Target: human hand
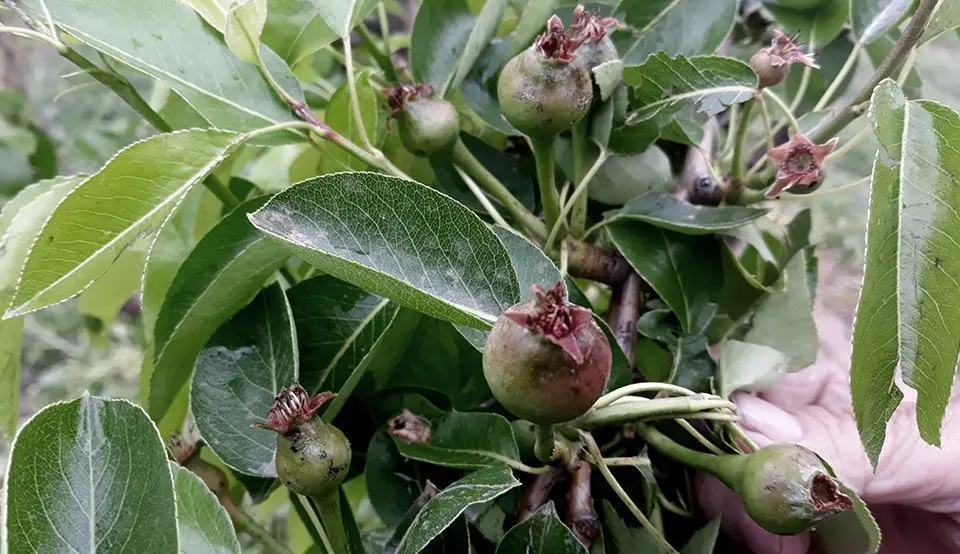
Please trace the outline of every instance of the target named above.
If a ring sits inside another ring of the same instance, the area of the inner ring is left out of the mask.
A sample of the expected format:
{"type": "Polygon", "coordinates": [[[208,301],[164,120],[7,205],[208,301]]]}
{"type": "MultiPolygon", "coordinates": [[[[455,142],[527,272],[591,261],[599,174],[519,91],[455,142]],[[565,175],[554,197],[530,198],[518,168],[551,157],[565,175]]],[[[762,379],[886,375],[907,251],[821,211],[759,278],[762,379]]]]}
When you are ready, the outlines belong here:
{"type": "MultiPolygon", "coordinates": [[[[839,315],[819,307],[816,311],[821,348],[816,363],[807,369],[788,376],[772,389],[756,395],[741,393],[734,395],[742,419],[741,426],[759,446],[780,442],[795,442],[814,450],[832,465],[839,478],[861,496],[876,518],[882,533],[880,554],[949,553],[960,552],[960,404],[957,388],[943,424],[941,448],[930,446],[920,439],[916,426],[916,396],[911,389],[903,387],[905,398],[889,422],[885,445],[874,474],[860,442],[852,410],[849,389],[849,364],[851,349],[849,323],[839,315]]],[[[751,551],[760,554],[802,554],[812,551],[810,533],[787,537],[773,535],[763,530],[746,515],[737,496],[713,477],[701,475],[698,484],[700,505],[708,517],[722,516],[724,530],[751,551]]]]}

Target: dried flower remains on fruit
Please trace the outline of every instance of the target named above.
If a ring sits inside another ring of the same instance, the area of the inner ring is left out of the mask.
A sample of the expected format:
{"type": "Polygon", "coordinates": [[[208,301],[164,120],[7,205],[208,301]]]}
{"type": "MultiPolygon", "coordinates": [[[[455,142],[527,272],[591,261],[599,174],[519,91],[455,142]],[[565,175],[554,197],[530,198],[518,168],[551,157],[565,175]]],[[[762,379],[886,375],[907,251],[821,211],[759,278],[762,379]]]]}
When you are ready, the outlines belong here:
{"type": "Polygon", "coordinates": [[[768,151],[768,156],[777,163],[778,170],[775,183],[765,195],[769,198],[775,198],[784,192],[803,194],[811,192],[821,184],[824,177],[822,166],[827,155],[836,147],[838,139],[834,138],[823,144],[813,144],[804,134],[798,134],[786,143],[768,151]]]}
{"type": "Polygon", "coordinates": [[[774,37],[770,46],[760,50],[750,58],[750,64],[759,77],[759,83],[761,87],[770,87],[779,84],[787,76],[790,64],[799,63],[814,68],[818,68],[812,53],[806,52],[795,42],[795,38],[787,35],[778,30],[773,30],[774,37]]]}
{"type": "Polygon", "coordinates": [[[323,392],[312,397],[300,384],[295,383],[288,388],[282,388],[275,397],[274,406],[269,409],[266,423],[253,423],[251,427],[268,429],[283,435],[290,434],[301,424],[311,420],[324,403],[335,397],[335,393],[323,392]]]}

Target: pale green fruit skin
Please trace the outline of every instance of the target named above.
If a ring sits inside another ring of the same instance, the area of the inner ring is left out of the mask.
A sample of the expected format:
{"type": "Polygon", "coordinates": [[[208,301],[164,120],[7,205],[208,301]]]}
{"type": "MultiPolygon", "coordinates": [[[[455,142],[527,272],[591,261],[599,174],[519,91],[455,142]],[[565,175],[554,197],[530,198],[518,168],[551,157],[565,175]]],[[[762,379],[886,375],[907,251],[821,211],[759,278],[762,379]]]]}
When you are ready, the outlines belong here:
{"type": "Polygon", "coordinates": [[[829,514],[816,510],[810,498],[812,480],[817,473],[829,475],[828,470],[818,456],[810,450],[796,444],[773,444],[748,455],[742,471],[739,493],[749,516],[764,529],[772,533],[782,535],[793,535],[809,530],[829,514]]]}
{"type": "Polygon", "coordinates": [[[585,65],[576,61],[565,63],[547,60],[535,47],[531,47],[510,60],[502,70],[498,83],[498,97],[501,111],[509,123],[528,136],[553,136],[570,127],[587,114],[593,98],[593,88],[591,76],[585,65]]]}
{"type": "MultiPolygon", "coordinates": [[[[574,360],[558,346],[505,316],[501,316],[488,337],[482,359],[485,379],[498,402],[515,415],[532,423],[544,425],[570,421],[584,414],[602,394],[610,377],[612,354],[609,344],[602,330],[593,322],[577,331],[576,340],[584,356],[584,362],[578,367],[574,360]]],[[[521,303],[531,310],[534,301],[530,299],[521,303]]]]}
{"type": "Polygon", "coordinates": [[[458,139],[460,126],[459,116],[453,104],[444,100],[432,99],[417,99],[408,102],[398,117],[400,138],[405,148],[415,155],[427,157],[450,152],[458,139]]]}
{"type": "Polygon", "coordinates": [[[619,55],[614,44],[608,35],[596,42],[588,42],[583,44],[576,50],[577,58],[574,63],[581,62],[589,71],[597,66],[610,61],[618,59],[619,55]]]}
{"type": "Polygon", "coordinates": [[[276,459],[277,475],[288,489],[298,494],[309,496],[318,496],[333,490],[342,483],[348,472],[352,456],[350,444],[345,435],[334,426],[318,418],[301,425],[288,435],[278,435],[276,459]]]}
{"type": "Polygon", "coordinates": [[[764,3],[773,7],[780,7],[795,10],[807,10],[819,7],[823,5],[827,2],[839,2],[844,0],[765,0],[764,3]]]}

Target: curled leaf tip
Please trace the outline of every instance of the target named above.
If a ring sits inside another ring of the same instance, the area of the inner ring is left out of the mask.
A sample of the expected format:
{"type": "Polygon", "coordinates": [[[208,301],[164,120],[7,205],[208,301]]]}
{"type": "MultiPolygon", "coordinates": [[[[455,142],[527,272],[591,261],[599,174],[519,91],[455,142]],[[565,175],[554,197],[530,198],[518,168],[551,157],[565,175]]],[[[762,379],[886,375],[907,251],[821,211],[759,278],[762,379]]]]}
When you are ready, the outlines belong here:
{"type": "Polygon", "coordinates": [[[268,411],[266,423],[253,423],[250,427],[267,429],[283,435],[287,435],[297,428],[300,424],[311,420],[324,403],[336,396],[333,392],[322,392],[312,397],[299,383],[295,383],[288,388],[282,388],[275,397],[273,407],[268,411]]]}

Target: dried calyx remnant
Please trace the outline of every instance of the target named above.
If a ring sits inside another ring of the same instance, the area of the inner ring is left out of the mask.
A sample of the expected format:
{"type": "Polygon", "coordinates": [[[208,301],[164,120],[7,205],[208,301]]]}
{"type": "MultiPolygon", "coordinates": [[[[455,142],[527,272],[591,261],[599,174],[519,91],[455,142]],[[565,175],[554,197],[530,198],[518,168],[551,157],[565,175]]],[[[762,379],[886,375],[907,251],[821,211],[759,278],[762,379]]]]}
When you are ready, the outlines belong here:
{"type": "Polygon", "coordinates": [[[395,117],[398,121],[401,141],[407,150],[419,156],[430,156],[450,153],[458,138],[460,123],[456,108],[449,102],[441,98],[436,98],[432,85],[420,83],[415,85],[403,84],[384,90],[390,111],[388,126],[395,117]]]}
{"type": "Polygon", "coordinates": [[[774,30],[771,45],[760,50],[750,58],[750,64],[759,77],[759,83],[761,87],[770,87],[779,84],[787,76],[790,64],[799,63],[814,68],[818,67],[814,59],[813,54],[805,52],[803,48],[796,42],[796,37],[791,37],[778,30],[774,30]]]}
{"type": "Polygon", "coordinates": [[[334,397],[333,393],[325,392],[312,396],[300,385],[295,383],[288,388],[284,388],[276,395],[273,407],[269,409],[266,423],[253,423],[252,427],[267,429],[277,433],[276,468],[278,478],[294,493],[309,496],[319,496],[335,489],[345,479],[352,455],[349,441],[339,429],[317,417],[316,414],[326,401],[334,397]]]}
{"type": "Polygon", "coordinates": [[[778,170],[775,183],[766,193],[767,198],[775,198],[784,192],[789,192],[795,194],[807,194],[817,189],[823,181],[824,177],[822,166],[828,154],[833,151],[838,142],[838,138],[834,138],[823,144],[813,144],[804,134],[798,134],[785,144],[769,150],[767,155],[777,163],[778,170]]]}
{"type": "Polygon", "coordinates": [[[552,424],[571,420],[585,413],[602,393],[609,379],[612,360],[610,344],[589,310],[568,302],[564,282],[559,282],[548,291],[537,285],[533,285],[531,297],[505,310],[496,323],[486,343],[483,355],[484,374],[493,394],[501,404],[517,416],[537,424],[552,424]]]}

